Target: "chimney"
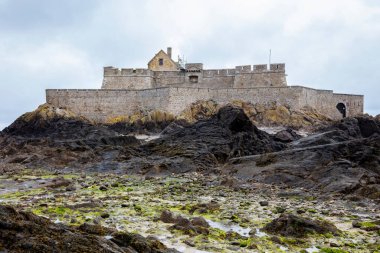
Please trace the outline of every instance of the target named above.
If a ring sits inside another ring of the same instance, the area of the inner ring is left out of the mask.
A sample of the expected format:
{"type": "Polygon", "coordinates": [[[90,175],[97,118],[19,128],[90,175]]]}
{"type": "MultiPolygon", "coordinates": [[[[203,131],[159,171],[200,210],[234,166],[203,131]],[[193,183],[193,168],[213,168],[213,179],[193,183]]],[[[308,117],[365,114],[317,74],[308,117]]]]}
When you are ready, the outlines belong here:
{"type": "Polygon", "coordinates": [[[171,47],[167,47],[167,54],[171,59],[172,57],[172,48],[171,47]]]}

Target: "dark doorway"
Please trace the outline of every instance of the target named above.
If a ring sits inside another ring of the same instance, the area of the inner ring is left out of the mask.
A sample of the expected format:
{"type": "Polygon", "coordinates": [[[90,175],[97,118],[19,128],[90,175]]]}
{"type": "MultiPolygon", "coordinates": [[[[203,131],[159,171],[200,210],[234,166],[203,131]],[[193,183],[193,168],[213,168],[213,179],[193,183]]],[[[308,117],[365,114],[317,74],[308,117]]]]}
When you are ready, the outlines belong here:
{"type": "Polygon", "coordinates": [[[347,117],[346,116],[346,107],[344,103],[338,103],[336,106],[336,107],[341,114],[342,114],[343,118],[347,117]]]}

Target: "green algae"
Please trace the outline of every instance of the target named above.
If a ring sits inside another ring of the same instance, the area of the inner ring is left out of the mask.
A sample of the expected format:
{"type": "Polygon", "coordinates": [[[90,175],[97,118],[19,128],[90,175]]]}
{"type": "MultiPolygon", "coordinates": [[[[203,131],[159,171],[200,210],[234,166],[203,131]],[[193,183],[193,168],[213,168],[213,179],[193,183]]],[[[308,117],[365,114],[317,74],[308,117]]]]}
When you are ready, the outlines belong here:
{"type": "Polygon", "coordinates": [[[327,253],[348,253],[350,252],[341,249],[329,248],[322,248],[321,247],[320,252],[327,253]]]}

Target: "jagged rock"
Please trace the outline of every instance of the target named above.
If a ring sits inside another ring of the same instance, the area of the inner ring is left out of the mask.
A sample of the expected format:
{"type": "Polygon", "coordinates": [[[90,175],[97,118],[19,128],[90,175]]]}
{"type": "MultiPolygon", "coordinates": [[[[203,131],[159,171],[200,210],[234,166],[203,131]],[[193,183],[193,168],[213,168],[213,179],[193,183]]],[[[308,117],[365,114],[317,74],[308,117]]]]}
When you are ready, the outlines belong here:
{"type": "Polygon", "coordinates": [[[330,233],[335,234],[333,235],[338,235],[340,232],[334,225],[328,222],[324,221],[308,219],[303,217],[290,214],[281,214],[280,217],[275,219],[266,225],[263,230],[269,233],[285,236],[304,237],[311,233],[325,234],[330,233]]]}
{"type": "Polygon", "coordinates": [[[206,220],[202,217],[195,217],[190,220],[179,215],[175,216],[171,211],[165,210],[161,213],[160,218],[160,220],[166,223],[175,223],[168,229],[173,230],[173,229],[182,231],[186,234],[190,235],[203,234],[208,234],[209,232],[207,228],[211,227],[210,226],[206,220]]]}
{"type": "Polygon", "coordinates": [[[241,108],[229,106],[221,108],[216,115],[209,119],[205,120],[199,121],[194,124],[177,130],[145,145],[144,148],[151,151],[151,153],[159,154],[170,157],[176,156],[189,157],[193,157],[196,164],[202,167],[212,164],[221,163],[225,162],[228,158],[237,156],[262,153],[270,151],[280,150],[286,146],[282,144],[274,141],[271,136],[255,127],[241,108]]]}
{"type": "Polygon", "coordinates": [[[157,253],[172,252],[178,251],[168,249],[159,241],[143,237],[137,234],[116,232],[114,230],[95,225],[84,224],[78,228],[54,223],[45,218],[37,216],[29,212],[16,211],[15,209],[9,206],[0,206],[0,250],[7,252],[71,252],[78,252],[76,253],[89,252],[123,253],[132,252],[153,252],[157,253]],[[111,242],[102,236],[107,234],[111,236],[111,242]]]}
{"type": "Polygon", "coordinates": [[[289,128],[285,129],[287,130],[283,130],[276,133],[274,137],[275,140],[286,143],[291,142],[297,140],[301,138],[301,136],[299,135],[293,130],[289,128]]]}
{"type": "Polygon", "coordinates": [[[380,122],[368,117],[357,117],[358,123],[358,125],[360,129],[361,135],[364,137],[369,137],[376,133],[379,134],[380,134],[380,122]]]}
{"type": "Polygon", "coordinates": [[[175,116],[172,114],[164,111],[154,110],[152,111],[138,111],[131,115],[125,115],[114,117],[107,120],[106,124],[107,128],[111,129],[119,133],[124,134],[128,134],[132,132],[136,132],[145,133],[145,132],[158,133],[162,131],[166,127],[175,120],[175,116]]]}
{"type": "Polygon", "coordinates": [[[380,188],[375,186],[380,184],[380,135],[375,132],[377,128],[371,123],[373,134],[369,137],[363,138],[362,132],[359,123],[359,117],[355,118],[348,118],[333,124],[330,127],[321,129],[319,132],[292,142],[288,149],[277,153],[265,154],[260,156],[256,156],[243,160],[233,161],[230,166],[224,168],[227,173],[235,176],[241,179],[248,179],[255,182],[285,185],[289,187],[300,187],[328,193],[355,194],[375,199],[380,195],[380,188]]]}

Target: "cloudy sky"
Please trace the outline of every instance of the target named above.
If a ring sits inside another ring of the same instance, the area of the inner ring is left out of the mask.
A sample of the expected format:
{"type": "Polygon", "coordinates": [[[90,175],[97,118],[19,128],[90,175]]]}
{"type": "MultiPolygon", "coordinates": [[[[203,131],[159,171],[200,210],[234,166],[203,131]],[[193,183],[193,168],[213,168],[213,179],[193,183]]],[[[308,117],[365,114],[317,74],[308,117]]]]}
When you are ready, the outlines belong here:
{"type": "Polygon", "coordinates": [[[188,62],[203,62],[206,68],[229,67],[245,64],[268,63],[268,50],[272,49],[272,62],[283,62],[287,63],[288,85],[301,85],[322,89],[332,89],[339,93],[365,94],[365,111],[371,114],[380,114],[380,70],[380,1],[376,0],[223,0],[133,0],[0,0],[0,129],[9,124],[24,112],[33,110],[45,101],[45,88],[101,88],[103,66],[128,67],[145,67],[150,58],[160,49],[173,46],[173,55],[184,55],[188,62]]]}

